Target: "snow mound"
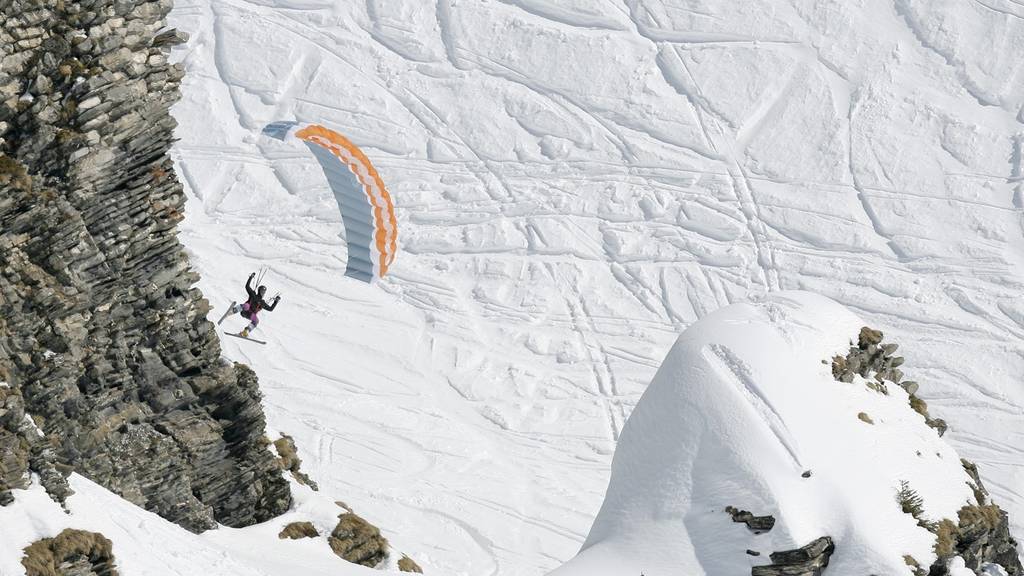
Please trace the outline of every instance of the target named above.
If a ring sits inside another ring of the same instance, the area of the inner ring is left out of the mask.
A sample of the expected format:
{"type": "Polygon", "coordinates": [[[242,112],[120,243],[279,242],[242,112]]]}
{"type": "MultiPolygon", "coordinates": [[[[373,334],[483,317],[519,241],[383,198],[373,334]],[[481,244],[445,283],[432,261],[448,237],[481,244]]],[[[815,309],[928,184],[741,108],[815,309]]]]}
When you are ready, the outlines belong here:
{"type": "Polygon", "coordinates": [[[846,351],[864,323],[847,309],[827,298],[803,292],[779,292],[758,303],[730,305],[696,322],[679,337],[625,426],[614,459],[607,495],[580,554],[553,574],[559,576],[612,574],[689,575],[749,574],[751,566],[769,563],[770,552],[794,549],[827,535],[836,543],[828,572],[835,574],[908,574],[904,554],[927,566],[934,558],[934,536],[901,510],[895,495],[904,481],[923,498],[926,519],[956,518],[958,508],[974,501],[959,456],[908,405],[908,395],[899,386],[888,385],[888,396],[867,387],[860,377],[850,385],[834,380],[828,359],[846,351]],[[758,534],[730,518],[726,506],[774,516],[777,522],[772,530],[758,534]]]}

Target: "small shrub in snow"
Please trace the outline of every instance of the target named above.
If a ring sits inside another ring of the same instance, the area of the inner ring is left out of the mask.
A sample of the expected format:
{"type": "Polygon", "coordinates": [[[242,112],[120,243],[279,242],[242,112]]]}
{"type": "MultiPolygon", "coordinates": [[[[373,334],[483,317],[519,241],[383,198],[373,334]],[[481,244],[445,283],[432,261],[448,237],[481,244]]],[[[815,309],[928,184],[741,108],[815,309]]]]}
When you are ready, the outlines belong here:
{"type": "Polygon", "coordinates": [[[335,554],[347,561],[369,567],[376,567],[387,557],[388,547],[388,541],[380,532],[378,528],[356,514],[346,513],[339,516],[339,522],[328,538],[328,543],[335,554]]]}
{"type": "Polygon", "coordinates": [[[915,576],[927,576],[927,571],[922,568],[917,560],[913,556],[909,555],[904,555],[903,558],[905,563],[912,568],[913,572],[915,576]]]}
{"type": "Polygon", "coordinates": [[[909,400],[911,408],[926,418],[929,418],[928,409],[927,403],[919,397],[915,395],[910,395],[909,400]]]}
{"type": "Polygon", "coordinates": [[[24,166],[20,162],[6,155],[0,155],[0,184],[13,187],[15,189],[25,191],[31,187],[31,181],[24,166]]]}
{"type": "Polygon", "coordinates": [[[401,572],[416,573],[422,573],[422,570],[418,564],[406,555],[403,555],[401,559],[398,562],[398,567],[401,572]]]}
{"type": "Polygon", "coordinates": [[[857,416],[860,420],[868,424],[874,425],[873,421],[868,414],[864,412],[860,412],[857,416]]]}
{"type": "Polygon", "coordinates": [[[285,526],[278,536],[281,539],[296,539],[317,537],[319,534],[315,527],[309,522],[293,522],[285,526]]]}
{"type": "Polygon", "coordinates": [[[998,505],[990,504],[988,505],[970,505],[962,507],[958,512],[958,517],[960,526],[971,525],[983,526],[986,530],[991,530],[997,527],[1002,521],[1002,512],[998,505]]]}
{"type": "Polygon", "coordinates": [[[27,576],[50,576],[58,574],[100,574],[108,576],[117,576],[118,572],[114,567],[114,560],[111,541],[99,533],[68,528],[55,537],[38,540],[24,549],[24,555],[21,560],[27,576]]]}
{"type": "Polygon", "coordinates": [[[897,493],[896,499],[904,513],[910,514],[918,523],[918,525],[930,529],[931,525],[924,517],[923,500],[919,494],[909,486],[909,483],[905,481],[900,481],[900,487],[897,493]]]}
{"type": "Polygon", "coordinates": [[[280,439],[273,443],[279,457],[278,462],[282,469],[290,471],[293,477],[301,484],[308,486],[314,491],[318,491],[318,485],[310,477],[300,470],[301,460],[298,455],[296,446],[292,437],[286,434],[282,434],[280,439]]]}
{"type": "Polygon", "coordinates": [[[956,551],[957,526],[950,519],[943,519],[935,526],[936,542],[934,549],[937,556],[940,560],[952,557],[956,551]]]}
{"type": "Polygon", "coordinates": [[[883,338],[883,333],[880,331],[872,329],[866,326],[862,327],[858,336],[858,346],[863,349],[867,349],[871,346],[880,344],[883,338]]]}

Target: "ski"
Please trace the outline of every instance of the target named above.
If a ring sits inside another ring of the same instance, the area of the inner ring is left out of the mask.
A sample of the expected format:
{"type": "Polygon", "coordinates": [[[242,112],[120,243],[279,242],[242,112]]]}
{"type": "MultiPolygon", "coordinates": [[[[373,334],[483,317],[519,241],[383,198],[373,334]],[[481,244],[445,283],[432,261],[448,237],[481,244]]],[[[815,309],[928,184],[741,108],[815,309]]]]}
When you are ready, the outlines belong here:
{"type": "Polygon", "coordinates": [[[237,303],[236,301],[232,301],[232,302],[227,311],[222,315],[218,321],[217,325],[219,326],[231,313],[237,303]]]}
{"type": "Polygon", "coordinates": [[[224,331],[224,334],[245,340],[263,345],[267,342],[259,340],[253,338],[242,336],[240,334],[224,331]]]}

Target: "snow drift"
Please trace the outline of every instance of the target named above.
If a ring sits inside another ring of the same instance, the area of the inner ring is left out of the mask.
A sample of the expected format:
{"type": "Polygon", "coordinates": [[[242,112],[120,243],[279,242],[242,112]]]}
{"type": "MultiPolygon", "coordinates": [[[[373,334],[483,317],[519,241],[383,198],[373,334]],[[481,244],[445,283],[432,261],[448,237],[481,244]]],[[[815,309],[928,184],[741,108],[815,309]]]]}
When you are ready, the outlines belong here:
{"type": "Polygon", "coordinates": [[[935,536],[902,511],[895,497],[903,481],[922,497],[926,520],[957,519],[957,509],[974,501],[959,456],[908,405],[907,392],[890,384],[887,395],[868,387],[859,375],[851,384],[834,380],[828,359],[847,349],[864,323],[850,311],[825,297],[799,292],[780,292],[759,303],[729,305],[694,324],[678,338],[624,428],[614,459],[606,498],[580,554],[553,575],[644,574],[648,576],[750,574],[751,566],[768,563],[768,553],[801,547],[824,535],[836,542],[828,574],[907,574],[906,554],[927,567],[934,559],[935,536]],[[773,516],[778,520],[772,530],[759,534],[734,521],[723,510],[729,506],[773,516]]]}

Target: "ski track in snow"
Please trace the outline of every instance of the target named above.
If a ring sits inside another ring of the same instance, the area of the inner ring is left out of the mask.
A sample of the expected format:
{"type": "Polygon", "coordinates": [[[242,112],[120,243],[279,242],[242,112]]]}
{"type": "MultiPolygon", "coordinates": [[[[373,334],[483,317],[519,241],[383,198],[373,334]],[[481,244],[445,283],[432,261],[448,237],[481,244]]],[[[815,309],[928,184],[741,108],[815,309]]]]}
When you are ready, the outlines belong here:
{"type": "Polygon", "coordinates": [[[796,440],[790,432],[775,408],[760,390],[755,378],[748,366],[726,346],[716,344],[709,346],[710,352],[704,356],[723,377],[733,382],[740,393],[748,402],[786,451],[790,457],[795,470],[802,471],[805,467],[801,460],[796,440]]]}
{"type": "Polygon", "coordinates": [[[1019,377],[1024,367],[1024,227],[1021,155],[1024,28],[1016,7],[993,1],[961,5],[955,23],[923,0],[870,1],[861,8],[836,0],[798,6],[773,2],[695,7],[676,0],[505,0],[495,3],[395,0],[342,3],[320,0],[177,0],[171,20],[193,38],[175,53],[188,66],[174,155],[190,199],[182,236],[217,316],[238,295],[247,272],[268,265],[267,283],[285,298],[258,330],[266,348],[223,339],[225,357],[253,364],[261,378],[271,430],[294,435],[306,468],[325,492],[349,503],[432,573],[537,575],[574,555],[602,501],[614,441],[679,330],[721,306],[777,289],[811,289],[848,305],[898,342],[933,414],[947,419],[956,449],[980,464],[984,479],[1024,537],[1024,390],[1019,377]],[[345,279],[339,214],[311,156],[257,135],[269,120],[310,120],[337,128],[367,152],[397,200],[402,246],[391,277],[371,288],[345,279]],[[963,26],[960,34],[935,32],[941,26],[963,26]]]}

